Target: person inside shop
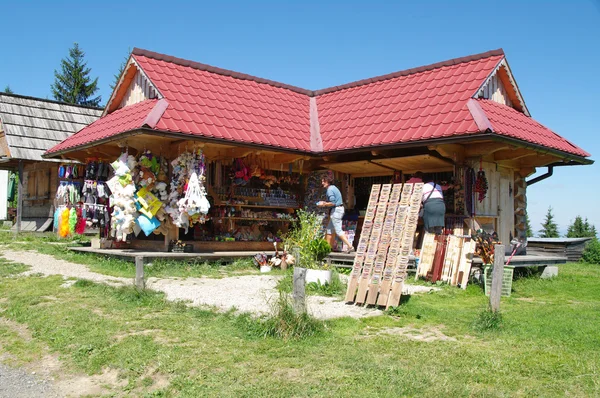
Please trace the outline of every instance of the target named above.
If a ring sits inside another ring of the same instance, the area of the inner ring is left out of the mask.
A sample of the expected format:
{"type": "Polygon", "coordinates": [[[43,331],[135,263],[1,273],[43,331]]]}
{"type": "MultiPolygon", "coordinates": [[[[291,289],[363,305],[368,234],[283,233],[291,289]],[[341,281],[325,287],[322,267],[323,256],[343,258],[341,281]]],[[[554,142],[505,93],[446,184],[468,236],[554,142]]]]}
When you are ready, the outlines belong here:
{"type": "Polygon", "coordinates": [[[333,180],[328,176],[321,178],[322,185],[326,190],[327,201],[321,201],[317,202],[317,206],[321,207],[330,208],[329,213],[329,221],[326,230],[326,240],[333,248],[334,236],[337,235],[348,248],[345,252],[348,253],[354,252],[354,248],[348,240],[346,235],[342,229],[342,220],[345,211],[344,209],[342,197],[340,190],[333,184],[333,180]]]}
{"type": "Polygon", "coordinates": [[[423,187],[422,200],[422,209],[421,213],[423,220],[424,230],[431,233],[442,234],[445,223],[445,213],[446,209],[444,201],[443,190],[441,186],[435,183],[431,177],[423,177],[422,173],[418,172],[419,177],[422,178],[425,183],[423,187]]]}

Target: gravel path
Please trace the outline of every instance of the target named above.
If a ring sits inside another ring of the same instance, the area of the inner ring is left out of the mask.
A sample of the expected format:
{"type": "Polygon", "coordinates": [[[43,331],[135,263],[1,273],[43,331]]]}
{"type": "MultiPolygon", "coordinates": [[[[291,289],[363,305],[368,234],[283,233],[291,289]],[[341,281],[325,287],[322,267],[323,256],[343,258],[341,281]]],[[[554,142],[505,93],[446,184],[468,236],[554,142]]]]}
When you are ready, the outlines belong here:
{"type": "MultiPolygon", "coordinates": [[[[277,283],[277,277],[266,275],[248,275],[220,279],[206,278],[148,278],[146,286],[151,289],[164,292],[169,300],[182,300],[187,301],[196,306],[212,306],[224,312],[233,308],[241,312],[248,312],[256,314],[265,314],[270,311],[272,303],[276,300],[277,294],[275,287],[277,283]]],[[[129,285],[133,283],[133,279],[114,277],[92,272],[84,265],[57,259],[49,255],[41,254],[34,251],[19,251],[5,250],[2,254],[6,259],[27,265],[32,268],[23,275],[41,274],[46,275],[61,275],[66,278],[86,279],[115,286],[129,285]]],[[[377,309],[348,305],[332,297],[307,296],[307,305],[309,313],[320,319],[328,319],[347,316],[357,318],[379,315],[383,312],[377,309]]],[[[433,288],[418,286],[405,286],[405,294],[411,294],[416,292],[433,290],[433,288]]]]}
{"type": "MultiPolygon", "coordinates": [[[[189,301],[194,306],[210,306],[222,311],[226,311],[235,308],[241,312],[248,312],[256,314],[265,314],[270,312],[271,306],[277,295],[276,287],[278,277],[266,275],[248,275],[221,279],[207,278],[148,278],[145,285],[151,289],[164,292],[169,300],[175,301],[180,300],[189,301]]],[[[40,274],[47,275],[61,275],[66,278],[88,279],[95,282],[104,283],[114,286],[120,286],[133,284],[133,278],[124,278],[108,276],[90,271],[86,265],[69,262],[33,251],[22,251],[4,250],[2,255],[8,260],[24,264],[32,267],[22,275],[40,274]]],[[[348,305],[333,298],[313,296],[307,296],[307,305],[309,313],[320,319],[328,319],[347,316],[356,318],[381,315],[381,310],[348,305]]]]}
{"type": "Polygon", "coordinates": [[[54,390],[52,386],[48,381],[28,373],[23,370],[9,367],[0,363],[0,398],[36,398],[40,397],[49,398],[54,398],[61,397],[54,390]]]}

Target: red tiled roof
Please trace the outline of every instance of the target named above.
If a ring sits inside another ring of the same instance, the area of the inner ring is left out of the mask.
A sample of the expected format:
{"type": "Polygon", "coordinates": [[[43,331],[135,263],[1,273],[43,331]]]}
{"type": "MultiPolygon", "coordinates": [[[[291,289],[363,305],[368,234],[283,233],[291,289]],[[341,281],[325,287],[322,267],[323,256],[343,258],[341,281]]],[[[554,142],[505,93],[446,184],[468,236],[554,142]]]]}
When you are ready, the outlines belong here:
{"type": "Polygon", "coordinates": [[[135,59],[152,82],[160,92],[166,98],[170,105],[156,126],[158,130],[178,132],[238,142],[267,145],[297,150],[310,151],[309,134],[309,97],[305,94],[254,80],[237,78],[142,55],[134,55],[135,59]]]}
{"type": "Polygon", "coordinates": [[[531,118],[512,108],[490,100],[479,99],[477,100],[489,121],[493,132],[497,134],[536,144],[545,147],[577,155],[583,157],[587,157],[591,156],[590,154],[552,131],[531,118]]]}
{"type": "Polygon", "coordinates": [[[518,111],[486,101],[476,101],[471,99],[504,58],[502,49],[364,80],[315,92],[243,74],[135,48],[132,57],[164,98],[159,101],[152,100],[125,107],[107,115],[50,150],[55,152],[90,143],[141,127],[241,143],[262,145],[310,153],[337,151],[469,135],[488,131],[490,122],[497,133],[580,156],[590,155],[518,111]],[[473,108],[480,105],[484,110],[473,113],[473,108]]]}
{"type": "Polygon", "coordinates": [[[60,151],[108,138],[115,135],[125,132],[140,128],[144,125],[147,118],[160,100],[155,99],[153,100],[148,100],[122,108],[95,121],[75,134],[48,150],[47,153],[51,153],[60,151]]]}
{"type": "Polygon", "coordinates": [[[473,96],[504,56],[497,53],[488,57],[436,67],[420,69],[413,73],[321,95],[317,99],[321,132],[325,151],[332,151],[432,139],[480,132],[466,106],[466,102],[473,96]]]}

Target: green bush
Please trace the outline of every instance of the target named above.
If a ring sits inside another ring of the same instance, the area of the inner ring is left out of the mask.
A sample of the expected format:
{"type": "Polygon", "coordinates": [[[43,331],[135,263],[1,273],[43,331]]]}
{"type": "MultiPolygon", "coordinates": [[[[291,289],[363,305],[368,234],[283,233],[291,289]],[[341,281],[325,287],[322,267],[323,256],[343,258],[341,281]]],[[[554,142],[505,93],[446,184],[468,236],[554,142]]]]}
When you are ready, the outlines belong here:
{"type": "Polygon", "coordinates": [[[480,332],[495,331],[500,329],[502,325],[502,315],[499,311],[495,312],[490,309],[489,306],[487,308],[479,313],[475,319],[472,325],[473,329],[480,332]]]}
{"type": "Polygon", "coordinates": [[[271,337],[286,340],[298,340],[318,335],[325,330],[323,322],[314,318],[307,313],[299,313],[295,310],[288,294],[280,292],[279,298],[273,303],[271,315],[254,320],[248,317],[242,317],[244,326],[250,335],[254,335],[261,338],[271,337]]]}
{"type": "Polygon", "coordinates": [[[598,239],[594,238],[587,244],[583,252],[581,261],[593,264],[600,264],[600,242],[598,239]]]}
{"type": "Polygon", "coordinates": [[[325,258],[331,251],[331,246],[326,240],[321,238],[322,239],[317,239],[310,242],[309,247],[310,252],[313,254],[317,262],[322,262],[325,258]]]}

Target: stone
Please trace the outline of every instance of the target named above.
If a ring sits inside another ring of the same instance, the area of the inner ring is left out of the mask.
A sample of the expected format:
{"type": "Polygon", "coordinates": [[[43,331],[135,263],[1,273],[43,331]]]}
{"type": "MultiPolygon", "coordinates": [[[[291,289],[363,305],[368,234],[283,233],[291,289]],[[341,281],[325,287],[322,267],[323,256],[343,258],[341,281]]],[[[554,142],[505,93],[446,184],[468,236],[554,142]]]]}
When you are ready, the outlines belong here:
{"type": "Polygon", "coordinates": [[[543,271],[540,277],[544,279],[551,278],[558,276],[558,266],[546,266],[543,271]]]}

